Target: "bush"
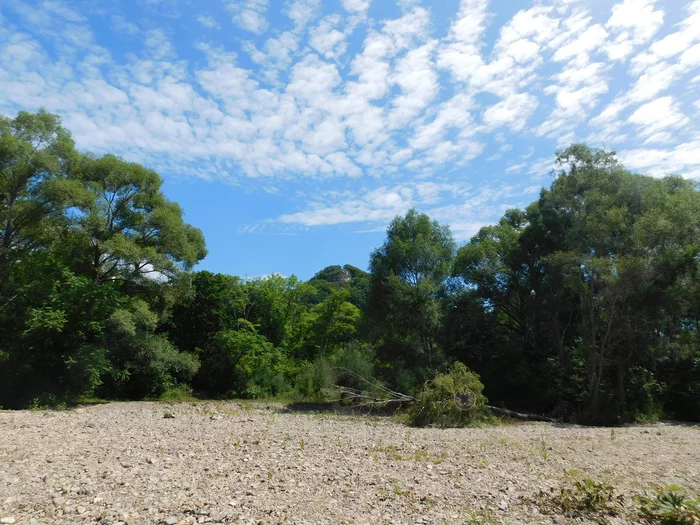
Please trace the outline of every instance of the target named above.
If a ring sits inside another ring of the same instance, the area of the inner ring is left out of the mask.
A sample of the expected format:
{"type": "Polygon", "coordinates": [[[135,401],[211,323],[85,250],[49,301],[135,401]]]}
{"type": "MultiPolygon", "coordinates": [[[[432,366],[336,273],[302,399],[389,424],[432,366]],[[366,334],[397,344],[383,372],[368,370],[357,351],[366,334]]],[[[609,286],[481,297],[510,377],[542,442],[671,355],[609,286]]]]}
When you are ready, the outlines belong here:
{"type": "Polygon", "coordinates": [[[455,362],[447,374],[438,375],[435,379],[426,383],[423,389],[417,394],[415,402],[411,404],[405,413],[409,424],[421,427],[431,425],[442,427],[461,427],[494,421],[494,417],[486,406],[487,400],[482,392],[484,387],[480,380],[479,375],[473,372],[461,362],[455,362]],[[472,410],[461,410],[454,404],[454,396],[456,392],[472,391],[476,398],[476,402],[472,410]]]}

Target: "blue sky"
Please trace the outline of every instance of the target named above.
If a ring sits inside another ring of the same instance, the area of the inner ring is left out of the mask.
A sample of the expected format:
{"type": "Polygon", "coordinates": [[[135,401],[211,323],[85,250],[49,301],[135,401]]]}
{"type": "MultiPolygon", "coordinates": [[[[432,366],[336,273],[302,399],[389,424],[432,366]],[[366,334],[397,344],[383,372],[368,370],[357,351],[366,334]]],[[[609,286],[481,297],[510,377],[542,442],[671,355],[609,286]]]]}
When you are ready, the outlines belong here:
{"type": "Polygon", "coordinates": [[[413,207],[450,226],[458,242],[464,243],[482,226],[497,220],[507,208],[524,206],[536,198],[541,187],[550,183],[554,150],[577,140],[616,150],[629,169],[657,176],[673,173],[700,179],[700,0],[206,0],[52,0],[44,1],[0,0],[0,114],[43,107],[61,115],[80,149],[99,153],[112,152],[155,169],[164,177],[166,195],[182,204],[188,221],[204,231],[210,253],[198,268],[254,277],[274,272],[308,278],[327,265],[349,263],[366,269],[370,251],[382,243],[387,222],[413,207]]]}

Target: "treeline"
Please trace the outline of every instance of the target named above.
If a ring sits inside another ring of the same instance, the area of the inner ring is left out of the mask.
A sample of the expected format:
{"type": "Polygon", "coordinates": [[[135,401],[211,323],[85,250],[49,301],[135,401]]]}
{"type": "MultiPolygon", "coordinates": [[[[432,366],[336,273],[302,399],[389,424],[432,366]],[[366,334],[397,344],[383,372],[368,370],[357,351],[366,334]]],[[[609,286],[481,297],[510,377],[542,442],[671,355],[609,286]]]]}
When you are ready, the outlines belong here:
{"type": "Polygon", "coordinates": [[[628,173],[611,153],[577,144],[557,154],[558,172],[552,184],[525,210],[509,210],[497,225],[486,227],[459,249],[448,229],[414,210],[390,223],[384,244],[370,255],[369,273],[348,265],[327,267],[307,282],[278,275],[254,280],[190,269],[207,254],[201,231],[183,222],[181,209],[162,195],[160,177],[153,171],[110,155],[99,157],[78,153],[56,116],[43,112],[0,119],[0,405],[9,408],[65,403],[89,396],[113,399],[175,398],[190,395],[212,398],[275,396],[298,400],[323,399],[333,385],[363,388],[362,378],[374,378],[397,391],[412,394],[458,360],[480,374],[491,404],[588,423],[612,423],[668,417],[693,420],[700,418],[700,296],[697,275],[700,263],[700,195],[692,182],[676,177],[657,179],[628,173]]]}

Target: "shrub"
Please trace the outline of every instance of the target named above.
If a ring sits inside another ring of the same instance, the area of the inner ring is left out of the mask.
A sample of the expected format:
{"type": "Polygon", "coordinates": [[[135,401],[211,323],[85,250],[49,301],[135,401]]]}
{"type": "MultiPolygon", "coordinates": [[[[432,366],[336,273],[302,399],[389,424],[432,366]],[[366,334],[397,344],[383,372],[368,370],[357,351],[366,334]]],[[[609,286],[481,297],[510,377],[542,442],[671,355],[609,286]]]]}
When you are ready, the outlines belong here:
{"type": "Polygon", "coordinates": [[[417,394],[416,399],[408,408],[405,413],[409,424],[416,426],[462,427],[485,422],[494,421],[494,417],[486,406],[487,400],[483,393],[483,385],[478,374],[474,373],[461,362],[455,362],[448,373],[440,375],[425,384],[424,388],[417,394]],[[461,410],[454,404],[454,396],[456,392],[461,392],[469,390],[476,396],[476,402],[472,410],[461,410]]]}

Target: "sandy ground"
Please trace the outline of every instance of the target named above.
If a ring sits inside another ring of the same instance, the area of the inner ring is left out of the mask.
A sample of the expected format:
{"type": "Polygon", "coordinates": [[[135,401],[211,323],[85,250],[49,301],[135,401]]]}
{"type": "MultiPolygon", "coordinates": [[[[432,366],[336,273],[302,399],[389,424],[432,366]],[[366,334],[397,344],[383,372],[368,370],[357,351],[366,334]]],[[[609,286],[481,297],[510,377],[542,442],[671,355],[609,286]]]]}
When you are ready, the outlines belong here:
{"type": "MultiPolygon", "coordinates": [[[[404,524],[478,523],[587,523],[587,518],[546,514],[531,501],[540,490],[559,489],[568,478],[585,476],[612,484],[625,500],[625,508],[632,508],[630,497],[656,485],[675,484],[700,493],[700,427],[675,425],[620,428],[586,428],[533,423],[474,429],[413,429],[387,418],[287,412],[276,406],[217,403],[162,404],[141,402],[100,405],[65,411],[0,411],[0,524],[58,524],[89,523],[111,524],[242,523],[404,524]]],[[[606,519],[613,523],[635,523],[631,511],[606,519]]]]}

